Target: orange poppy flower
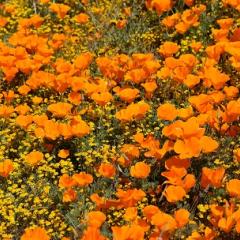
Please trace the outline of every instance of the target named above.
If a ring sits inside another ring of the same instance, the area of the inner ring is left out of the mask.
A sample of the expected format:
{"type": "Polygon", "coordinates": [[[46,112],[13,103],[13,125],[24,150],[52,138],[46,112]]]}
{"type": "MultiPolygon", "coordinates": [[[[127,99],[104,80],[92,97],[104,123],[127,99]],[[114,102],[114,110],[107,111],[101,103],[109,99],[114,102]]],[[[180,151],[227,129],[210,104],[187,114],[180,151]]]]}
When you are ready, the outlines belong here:
{"type": "Polygon", "coordinates": [[[175,28],[178,33],[183,34],[187,32],[190,27],[190,25],[188,23],[184,22],[180,22],[176,24],[175,27],[175,28]]]}
{"type": "Polygon", "coordinates": [[[226,185],[226,188],[228,192],[231,197],[235,197],[240,198],[240,180],[236,179],[231,179],[233,180],[228,181],[226,185]]]}
{"type": "Polygon", "coordinates": [[[4,97],[7,102],[11,102],[16,96],[14,92],[14,91],[11,90],[7,92],[5,91],[2,92],[2,93],[4,97]]]}
{"type": "Polygon", "coordinates": [[[221,187],[222,181],[223,178],[225,173],[225,169],[222,167],[216,169],[212,169],[205,167],[202,168],[201,185],[204,189],[205,188],[210,185],[211,185],[217,188],[221,187]]]}
{"type": "Polygon", "coordinates": [[[165,57],[169,57],[178,52],[179,48],[179,47],[176,43],[167,41],[165,42],[163,42],[165,43],[161,45],[158,51],[161,54],[165,57]]]}
{"type": "Polygon", "coordinates": [[[193,88],[195,86],[199,83],[200,83],[200,77],[196,76],[192,74],[188,74],[186,78],[187,79],[182,80],[184,81],[182,82],[190,88],[193,88]]]}
{"type": "Polygon", "coordinates": [[[100,228],[93,227],[89,227],[83,232],[83,236],[79,239],[82,240],[107,240],[107,238],[106,238],[102,235],[100,230],[98,229],[100,228]]]}
{"type": "Polygon", "coordinates": [[[63,174],[59,179],[59,184],[57,185],[61,188],[70,188],[76,185],[76,182],[73,178],[66,174],[63,174]]]}
{"type": "Polygon", "coordinates": [[[174,212],[174,217],[176,221],[177,225],[178,228],[182,228],[183,227],[189,222],[189,218],[190,214],[189,211],[188,211],[185,209],[180,209],[174,212]]]}
{"type": "Polygon", "coordinates": [[[217,90],[218,90],[224,87],[225,83],[230,80],[230,78],[227,74],[223,73],[220,72],[217,68],[213,67],[207,67],[209,68],[205,68],[204,75],[204,85],[208,87],[212,86],[217,90]]]}
{"type": "Polygon", "coordinates": [[[115,176],[116,172],[116,170],[114,166],[112,164],[108,163],[101,163],[101,164],[98,171],[99,172],[101,176],[108,178],[113,178],[111,177],[115,176]]]}
{"type": "Polygon", "coordinates": [[[70,9],[71,8],[67,5],[63,4],[52,3],[49,8],[52,11],[57,14],[59,18],[63,19],[67,13],[70,9]]]}
{"type": "Polygon", "coordinates": [[[183,159],[187,158],[198,157],[200,154],[202,149],[201,147],[200,140],[196,137],[192,137],[182,140],[179,139],[175,142],[174,147],[174,151],[179,154],[179,157],[183,159]]]}
{"type": "Polygon", "coordinates": [[[32,123],[33,119],[31,115],[19,115],[16,119],[16,124],[22,127],[22,128],[26,128],[32,123]]]}
{"type": "Polygon", "coordinates": [[[75,61],[74,62],[75,69],[76,68],[80,70],[83,70],[87,68],[92,61],[93,59],[93,55],[89,52],[85,52],[87,53],[83,53],[76,57],[75,61]]]}
{"type": "Polygon", "coordinates": [[[147,74],[145,70],[141,68],[137,68],[135,69],[130,70],[125,74],[124,79],[126,81],[131,81],[138,84],[142,82],[147,78],[147,74]]]}
{"type": "Polygon", "coordinates": [[[15,110],[18,114],[22,115],[26,115],[25,114],[30,111],[30,107],[28,105],[24,104],[20,105],[19,104],[16,108],[15,106],[15,110]]]}
{"type": "Polygon", "coordinates": [[[171,10],[172,6],[173,6],[173,2],[170,0],[152,0],[151,3],[151,7],[157,11],[158,15],[161,15],[163,12],[171,10]]]}
{"type": "Polygon", "coordinates": [[[165,168],[169,170],[173,167],[177,168],[181,168],[188,169],[190,166],[190,160],[188,159],[181,159],[177,156],[174,156],[170,158],[165,161],[165,168]]]}
{"type": "Polygon", "coordinates": [[[90,211],[89,213],[88,211],[87,218],[87,222],[88,226],[97,228],[101,227],[101,225],[105,222],[106,218],[106,216],[103,212],[99,211],[90,211]]]}
{"type": "Polygon", "coordinates": [[[130,170],[130,174],[132,177],[139,178],[143,178],[141,179],[147,178],[150,173],[151,170],[149,165],[143,162],[138,162],[133,166],[132,166],[130,170]]]}
{"type": "Polygon", "coordinates": [[[63,194],[63,202],[71,202],[76,200],[77,196],[77,192],[74,190],[70,188],[70,189],[65,190],[63,194]]]}
{"type": "Polygon", "coordinates": [[[77,186],[83,187],[84,186],[86,186],[92,183],[93,182],[93,178],[92,175],[88,174],[84,172],[80,172],[82,173],[74,174],[72,177],[74,181],[75,179],[77,186]]]}
{"type": "Polygon", "coordinates": [[[130,208],[126,208],[125,213],[123,217],[126,221],[134,221],[137,217],[137,208],[135,207],[128,207],[130,208]]]}
{"type": "Polygon", "coordinates": [[[121,149],[121,152],[123,152],[127,158],[128,159],[131,161],[132,160],[135,158],[139,158],[140,152],[138,147],[132,144],[124,144],[121,149]]]}
{"type": "Polygon", "coordinates": [[[225,86],[223,90],[226,95],[228,99],[230,99],[238,96],[239,92],[239,89],[237,87],[233,86],[228,86],[230,87],[225,86]]]}
{"type": "Polygon", "coordinates": [[[34,133],[37,138],[44,138],[45,134],[44,130],[42,129],[44,128],[38,127],[34,129],[34,133]]]}
{"type": "Polygon", "coordinates": [[[99,210],[100,209],[109,209],[110,207],[121,208],[121,203],[119,199],[117,200],[113,199],[113,200],[111,199],[109,200],[99,196],[99,195],[95,193],[90,196],[90,199],[95,203],[99,210]]]}
{"type": "Polygon", "coordinates": [[[177,227],[177,225],[175,219],[170,215],[160,211],[159,212],[152,216],[151,220],[151,224],[152,224],[158,227],[161,231],[166,232],[170,232],[174,231],[177,227]]]}
{"type": "Polygon", "coordinates": [[[56,140],[59,136],[60,138],[59,124],[54,121],[50,120],[46,120],[48,121],[44,121],[44,131],[45,137],[52,140],[56,140]]]}
{"type": "Polygon", "coordinates": [[[67,158],[69,155],[69,150],[67,149],[61,149],[58,153],[58,157],[66,159],[64,158],[67,158]]]}
{"type": "Polygon", "coordinates": [[[218,19],[217,22],[221,29],[229,29],[232,25],[234,21],[232,18],[228,18],[224,19],[218,19]]]}
{"type": "Polygon", "coordinates": [[[176,203],[174,202],[180,201],[185,197],[186,193],[186,191],[182,188],[184,187],[178,186],[174,186],[173,185],[166,187],[166,188],[164,192],[164,196],[166,197],[167,201],[171,203],[176,203]]]}
{"type": "Polygon", "coordinates": [[[35,96],[32,98],[33,105],[34,104],[40,104],[43,100],[43,98],[35,96]]]}
{"type": "Polygon", "coordinates": [[[108,92],[96,92],[92,94],[91,97],[96,103],[102,106],[106,105],[108,103],[113,99],[112,95],[108,92]]]}
{"type": "Polygon", "coordinates": [[[86,24],[89,20],[89,16],[88,15],[84,13],[79,13],[81,14],[76,15],[74,18],[76,22],[82,24],[86,24]]]}
{"type": "Polygon", "coordinates": [[[35,227],[33,228],[29,228],[25,229],[25,231],[23,235],[22,235],[20,240],[34,240],[32,239],[37,240],[50,240],[50,238],[45,229],[44,229],[40,227],[35,227]]]}
{"type": "Polygon", "coordinates": [[[121,19],[123,20],[118,20],[116,23],[116,27],[119,29],[123,29],[126,25],[127,24],[127,20],[125,19],[121,19]]]}
{"type": "Polygon", "coordinates": [[[138,225],[134,224],[135,225],[125,225],[120,227],[114,226],[111,229],[113,233],[113,239],[116,240],[130,239],[133,240],[144,240],[144,229],[138,225]]]}
{"type": "Polygon", "coordinates": [[[129,189],[125,191],[121,189],[117,189],[116,195],[119,199],[123,207],[132,207],[136,205],[138,201],[141,201],[146,195],[144,191],[140,189],[129,189]]]}
{"type": "Polygon", "coordinates": [[[30,165],[35,166],[39,164],[44,158],[44,156],[42,152],[37,151],[33,151],[31,152],[25,156],[25,161],[30,165]]]}
{"type": "Polygon", "coordinates": [[[4,159],[1,163],[0,161],[0,176],[4,177],[8,177],[10,173],[14,170],[13,162],[11,160],[7,159],[5,161],[4,159]]]}
{"type": "Polygon", "coordinates": [[[0,108],[0,117],[2,117],[6,118],[10,117],[13,112],[14,112],[14,108],[11,106],[1,105],[0,108]]]}
{"type": "Polygon", "coordinates": [[[144,216],[146,216],[146,218],[150,221],[153,215],[154,215],[160,211],[160,210],[157,206],[151,205],[147,205],[149,206],[144,207],[143,212],[144,216]]]}
{"type": "Polygon", "coordinates": [[[173,105],[169,103],[165,103],[158,107],[157,112],[157,114],[160,119],[172,121],[173,120],[177,117],[177,110],[174,105],[173,105]]]}
{"type": "Polygon", "coordinates": [[[47,110],[51,112],[54,116],[59,117],[64,117],[69,114],[71,113],[72,105],[68,103],[63,102],[59,102],[59,103],[52,104],[48,106],[47,110]]]}
{"type": "Polygon", "coordinates": [[[214,152],[219,146],[218,142],[217,141],[212,139],[212,138],[207,136],[203,136],[202,138],[201,136],[200,143],[202,148],[202,152],[207,153],[214,152]]]}
{"type": "Polygon", "coordinates": [[[194,4],[195,0],[184,0],[184,3],[189,7],[190,7],[194,4]]]}
{"type": "Polygon", "coordinates": [[[22,95],[24,96],[28,94],[31,90],[31,88],[27,85],[23,84],[25,85],[23,85],[18,88],[18,92],[22,95]]]}
{"type": "Polygon", "coordinates": [[[164,18],[161,22],[163,25],[169,28],[171,28],[175,26],[179,20],[181,15],[179,14],[181,13],[176,13],[172,15],[164,18]]]}
{"type": "Polygon", "coordinates": [[[70,92],[68,95],[68,99],[71,103],[75,105],[79,105],[81,102],[82,98],[80,93],[76,92],[70,92]]]}
{"type": "Polygon", "coordinates": [[[193,116],[193,110],[191,106],[188,107],[179,109],[177,109],[178,114],[177,112],[178,117],[184,120],[186,120],[191,117],[193,116]]]}
{"type": "Polygon", "coordinates": [[[8,20],[6,18],[2,17],[0,17],[0,27],[4,27],[8,22],[8,20]]]}
{"type": "Polygon", "coordinates": [[[139,95],[139,91],[138,89],[127,88],[117,91],[117,95],[121,98],[120,99],[126,102],[130,103],[135,100],[135,98],[139,95]]]}
{"type": "Polygon", "coordinates": [[[188,101],[190,102],[193,107],[197,109],[200,113],[204,113],[210,110],[212,110],[213,106],[211,97],[209,95],[203,94],[201,94],[197,96],[193,96],[189,97],[188,101]]]}
{"type": "Polygon", "coordinates": [[[33,118],[34,124],[35,122],[38,126],[43,127],[44,127],[45,122],[49,120],[48,119],[47,115],[43,114],[44,115],[34,115],[33,118]]]}
{"type": "Polygon", "coordinates": [[[190,45],[191,48],[196,52],[198,52],[202,47],[202,43],[201,42],[197,42],[193,41],[190,45]]]}
{"type": "Polygon", "coordinates": [[[235,221],[233,217],[231,216],[230,216],[226,218],[221,218],[218,222],[218,227],[225,232],[228,233],[231,231],[235,223],[235,221]]]}
{"type": "Polygon", "coordinates": [[[71,122],[71,127],[72,135],[79,137],[82,137],[90,133],[90,128],[86,122],[82,120],[79,120],[75,123],[71,122]]]}

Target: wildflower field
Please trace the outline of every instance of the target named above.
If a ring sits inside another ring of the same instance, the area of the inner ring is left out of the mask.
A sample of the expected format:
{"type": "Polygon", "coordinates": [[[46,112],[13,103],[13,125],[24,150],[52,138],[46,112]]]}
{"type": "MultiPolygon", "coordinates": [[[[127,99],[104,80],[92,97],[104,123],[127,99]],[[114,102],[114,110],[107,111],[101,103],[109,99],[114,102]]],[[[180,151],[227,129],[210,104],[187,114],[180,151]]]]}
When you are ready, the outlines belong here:
{"type": "Polygon", "coordinates": [[[0,0],[0,240],[197,240],[240,240],[240,29],[240,0],[0,0]]]}

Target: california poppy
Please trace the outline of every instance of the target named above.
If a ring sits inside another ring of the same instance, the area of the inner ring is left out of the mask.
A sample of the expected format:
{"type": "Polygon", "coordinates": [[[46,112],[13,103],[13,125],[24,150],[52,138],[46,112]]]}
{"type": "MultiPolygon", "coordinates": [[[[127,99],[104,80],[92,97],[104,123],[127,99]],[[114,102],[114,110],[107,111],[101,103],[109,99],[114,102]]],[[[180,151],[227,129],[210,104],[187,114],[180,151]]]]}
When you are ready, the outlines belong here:
{"type": "Polygon", "coordinates": [[[21,240],[32,240],[30,239],[39,240],[50,240],[50,239],[49,235],[48,235],[46,230],[40,227],[36,227],[32,228],[26,228],[24,233],[21,237],[21,240]]]}
{"type": "Polygon", "coordinates": [[[169,57],[176,53],[177,51],[178,53],[179,47],[176,43],[172,42],[169,42],[167,41],[163,43],[160,47],[158,51],[161,54],[165,57],[169,57]]]}
{"type": "Polygon", "coordinates": [[[58,102],[60,103],[57,103],[49,105],[47,109],[55,116],[58,117],[64,117],[69,114],[71,113],[72,105],[68,103],[62,102],[58,102]]]}
{"type": "Polygon", "coordinates": [[[76,183],[76,185],[81,187],[86,186],[92,183],[93,181],[93,179],[92,175],[88,174],[84,172],[79,172],[81,173],[75,174],[72,176],[73,179],[76,183]]]}
{"type": "Polygon", "coordinates": [[[63,193],[63,202],[71,202],[75,200],[76,200],[77,196],[77,192],[73,189],[69,188],[70,189],[66,189],[63,193]]]}
{"type": "Polygon", "coordinates": [[[106,219],[106,215],[103,212],[99,211],[90,211],[89,213],[88,211],[87,218],[87,222],[88,226],[99,228],[103,224],[106,219]]]}
{"type": "Polygon", "coordinates": [[[5,159],[7,160],[2,160],[4,161],[0,162],[0,176],[4,177],[8,177],[10,173],[14,170],[13,162],[9,159],[5,159]]]}
{"type": "Polygon", "coordinates": [[[55,12],[58,16],[58,17],[63,19],[67,13],[70,9],[70,7],[69,6],[64,4],[52,3],[49,8],[51,11],[55,12]]]}
{"type": "Polygon", "coordinates": [[[177,227],[177,224],[174,218],[170,215],[160,211],[153,215],[151,219],[151,223],[159,228],[161,231],[166,232],[170,232],[174,231],[177,227]]]}
{"type": "Polygon", "coordinates": [[[147,164],[143,162],[138,162],[133,166],[131,167],[130,172],[131,176],[137,178],[143,178],[143,179],[147,177],[148,177],[148,176],[150,172],[150,166],[147,164]]]}
{"type": "Polygon", "coordinates": [[[67,158],[69,155],[69,150],[67,149],[61,149],[58,153],[58,157],[66,159],[64,158],[67,158]]]}
{"type": "Polygon", "coordinates": [[[158,14],[159,15],[166,11],[172,10],[171,9],[173,5],[173,2],[170,0],[152,0],[151,3],[151,7],[155,9],[156,9],[156,10],[158,14]]]}
{"type": "Polygon", "coordinates": [[[188,211],[185,209],[178,209],[178,210],[174,212],[174,216],[177,224],[177,227],[180,228],[184,227],[189,221],[189,217],[190,215],[189,211],[188,211]]]}
{"type": "Polygon", "coordinates": [[[128,207],[130,208],[126,208],[124,216],[123,216],[126,221],[132,221],[136,219],[137,217],[137,208],[135,207],[128,207]]]}
{"type": "Polygon", "coordinates": [[[73,178],[66,174],[63,174],[59,179],[59,184],[57,185],[61,188],[70,188],[76,185],[76,182],[73,178]]]}
{"type": "Polygon", "coordinates": [[[160,119],[172,121],[173,120],[177,117],[177,111],[174,105],[173,105],[169,103],[165,103],[160,106],[159,107],[157,110],[157,114],[160,119]]]}
{"type": "Polygon", "coordinates": [[[216,169],[212,169],[205,167],[202,168],[201,185],[204,189],[205,188],[210,185],[215,186],[213,187],[219,188],[221,186],[222,180],[224,176],[225,172],[225,169],[222,167],[216,169]]]}
{"type": "Polygon", "coordinates": [[[110,178],[114,176],[116,172],[116,170],[114,166],[112,164],[108,163],[101,163],[101,164],[98,171],[99,171],[99,172],[103,177],[110,178]]]}
{"type": "Polygon", "coordinates": [[[87,227],[87,228],[83,233],[82,238],[81,236],[80,240],[107,240],[101,233],[100,229],[95,227],[87,227]]]}
{"type": "Polygon", "coordinates": [[[184,197],[186,194],[185,190],[180,186],[175,186],[171,185],[167,187],[166,188],[164,192],[164,195],[166,198],[168,202],[173,203],[178,202],[176,201],[181,201],[184,197]]]}
{"type": "Polygon", "coordinates": [[[29,165],[34,166],[38,165],[44,158],[44,156],[42,152],[38,151],[33,151],[31,152],[25,156],[25,160],[29,165]]]}
{"type": "Polygon", "coordinates": [[[137,240],[144,240],[144,229],[138,225],[134,224],[132,225],[124,225],[120,227],[114,226],[111,229],[113,233],[113,239],[116,240],[128,239],[137,240]]]}
{"type": "Polygon", "coordinates": [[[235,197],[239,198],[240,196],[240,180],[236,179],[231,179],[233,180],[228,181],[226,185],[226,188],[228,192],[231,197],[235,197]]]}
{"type": "Polygon", "coordinates": [[[89,16],[88,15],[84,13],[79,13],[81,14],[76,15],[74,18],[76,22],[82,24],[86,24],[89,20],[89,16]]]}

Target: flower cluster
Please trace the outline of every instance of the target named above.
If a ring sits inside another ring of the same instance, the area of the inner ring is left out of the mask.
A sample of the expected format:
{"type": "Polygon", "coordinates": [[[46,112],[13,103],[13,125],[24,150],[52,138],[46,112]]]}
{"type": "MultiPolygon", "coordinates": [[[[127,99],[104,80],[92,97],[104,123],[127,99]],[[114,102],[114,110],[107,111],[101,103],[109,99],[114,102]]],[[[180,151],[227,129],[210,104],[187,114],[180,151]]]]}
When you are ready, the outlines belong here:
{"type": "Polygon", "coordinates": [[[211,1],[195,0],[148,0],[144,1],[132,0],[97,1],[83,0],[34,0],[30,1],[10,0],[0,2],[0,186],[0,240],[157,240],[184,239],[191,240],[238,239],[240,232],[240,113],[240,2],[235,0],[215,0],[211,1]]]}

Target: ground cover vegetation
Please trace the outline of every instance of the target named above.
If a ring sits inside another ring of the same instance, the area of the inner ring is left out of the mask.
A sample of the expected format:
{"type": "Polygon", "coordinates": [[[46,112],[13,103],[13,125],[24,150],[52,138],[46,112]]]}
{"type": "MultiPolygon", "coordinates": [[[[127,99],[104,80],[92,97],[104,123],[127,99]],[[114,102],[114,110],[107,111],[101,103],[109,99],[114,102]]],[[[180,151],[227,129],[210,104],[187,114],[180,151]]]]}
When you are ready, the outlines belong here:
{"type": "Polygon", "coordinates": [[[197,240],[235,240],[240,239],[240,145],[240,0],[234,0],[22,0],[0,0],[0,7],[0,240],[164,240],[178,239],[197,240]]]}

